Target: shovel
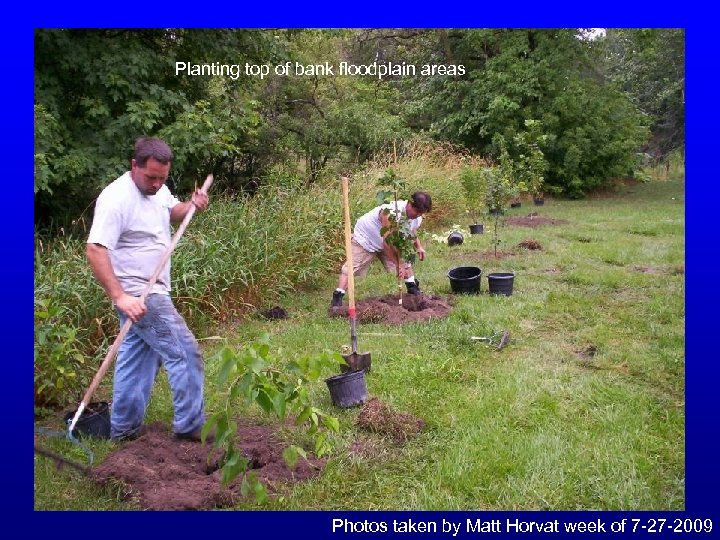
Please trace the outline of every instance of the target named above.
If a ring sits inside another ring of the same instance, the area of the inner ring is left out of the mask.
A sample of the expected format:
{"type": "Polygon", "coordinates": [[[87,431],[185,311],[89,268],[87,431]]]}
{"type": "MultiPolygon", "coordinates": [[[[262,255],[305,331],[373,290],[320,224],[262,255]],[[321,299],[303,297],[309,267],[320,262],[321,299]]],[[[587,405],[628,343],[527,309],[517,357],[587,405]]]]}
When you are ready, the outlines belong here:
{"type": "MultiPolygon", "coordinates": [[[[106,355],[95,376],[85,394],[68,428],[68,438],[73,439],[72,432],[107,370],[114,360],[116,354],[125,336],[128,332],[132,324],[132,320],[127,318],[111,347],[106,355]]],[[[158,265],[153,274],[150,278],[140,298],[144,300],[155,283],[188,225],[194,214],[196,209],[195,205],[191,205],[184,218],[174,235],[169,246],[163,255],[158,265]]],[[[206,194],[212,184],[214,179],[212,174],[209,174],[200,190],[206,194]]]]}
{"type": "Polygon", "coordinates": [[[350,371],[361,370],[370,371],[371,361],[371,357],[370,353],[357,353],[357,346],[356,321],[356,311],[354,293],[354,269],[352,257],[351,230],[348,188],[348,177],[342,177],[343,204],[344,210],[345,242],[347,265],[349,302],[348,315],[350,319],[352,353],[343,355],[348,367],[342,366],[342,371],[350,371]]]}

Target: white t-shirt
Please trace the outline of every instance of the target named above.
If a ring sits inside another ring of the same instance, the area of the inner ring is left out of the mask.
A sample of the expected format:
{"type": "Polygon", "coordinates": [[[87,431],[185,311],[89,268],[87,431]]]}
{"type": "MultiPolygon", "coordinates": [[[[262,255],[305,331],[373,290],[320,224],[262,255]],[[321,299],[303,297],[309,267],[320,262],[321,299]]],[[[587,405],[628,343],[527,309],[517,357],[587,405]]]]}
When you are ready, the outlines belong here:
{"type": "MultiPolygon", "coordinates": [[[[405,215],[407,218],[406,209],[408,201],[402,200],[397,202],[397,212],[395,209],[395,202],[379,206],[368,212],[359,218],[355,226],[353,237],[367,252],[381,252],[383,249],[383,238],[380,232],[382,226],[380,218],[380,212],[384,209],[390,209],[392,214],[398,216],[405,215]]],[[[410,228],[414,235],[422,222],[422,215],[410,221],[410,228]]]]}
{"type": "MultiPolygon", "coordinates": [[[[126,293],[135,296],[140,296],[144,291],[148,282],[171,243],[170,210],[179,202],[164,184],[155,195],[144,195],[133,182],[129,171],[103,189],[97,200],[92,225],[87,242],[103,245],[107,248],[115,275],[126,293]]],[[[149,293],[169,294],[170,289],[170,262],[169,260],[149,293]]]]}

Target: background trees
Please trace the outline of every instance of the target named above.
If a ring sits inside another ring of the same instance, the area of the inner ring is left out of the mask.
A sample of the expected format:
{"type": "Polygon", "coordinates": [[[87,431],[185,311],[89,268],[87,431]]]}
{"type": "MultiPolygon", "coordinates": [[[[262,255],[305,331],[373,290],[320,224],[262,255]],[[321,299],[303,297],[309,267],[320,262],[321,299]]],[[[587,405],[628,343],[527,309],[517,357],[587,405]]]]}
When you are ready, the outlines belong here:
{"type": "Polygon", "coordinates": [[[415,29],[285,30],[171,29],[72,30],[56,29],[35,32],[35,215],[37,226],[62,225],[86,215],[102,186],[128,168],[134,138],[145,134],[165,137],[177,154],[169,187],[181,193],[189,191],[198,179],[213,171],[218,188],[232,193],[253,192],[261,185],[313,181],[360,166],[382,148],[423,133],[464,147],[491,160],[498,160],[502,140],[513,159],[522,159],[522,148],[513,142],[528,138],[527,125],[542,126],[539,148],[547,162],[544,190],[577,197],[617,176],[633,174],[639,151],[648,150],[660,156],[684,144],[684,35],[682,29],[611,30],[600,40],[583,39],[576,29],[415,29]],[[288,61],[302,65],[347,62],[358,64],[382,63],[463,66],[463,73],[429,76],[321,76],[213,77],[175,75],[175,62],[274,65],[288,61]]]}

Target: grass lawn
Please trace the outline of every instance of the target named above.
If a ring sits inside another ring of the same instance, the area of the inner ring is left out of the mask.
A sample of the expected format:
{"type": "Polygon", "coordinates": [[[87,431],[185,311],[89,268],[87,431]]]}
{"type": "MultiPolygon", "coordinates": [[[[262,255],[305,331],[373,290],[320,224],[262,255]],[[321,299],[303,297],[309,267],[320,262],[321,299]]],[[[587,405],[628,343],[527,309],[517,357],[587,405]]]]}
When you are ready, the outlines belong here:
{"type": "MultiPolygon", "coordinates": [[[[426,510],[477,509],[631,509],[678,510],[684,507],[685,488],[684,401],[684,182],[668,181],[625,186],[617,192],[578,201],[547,200],[542,208],[526,203],[507,214],[523,216],[536,211],[543,217],[566,220],[570,223],[532,228],[502,226],[500,250],[515,254],[499,260],[490,258],[492,226],[485,221],[485,234],[467,237],[462,245],[451,247],[431,241],[429,230],[423,235],[429,258],[415,266],[424,292],[450,296],[449,270],[457,266],[480,266],[484,273],[509,270],[517,273],[512,297],[489,297],[485,276],[479,296],[453,296],[454,308],[447,319],[396,327],[376,323],[358,325],[359,350],[372,352],[373,371],[367,376],[368,391],[392,407],[426,420],[426,430],[403,444],[360,430],[354,423],[360,409],[334,410],[324,384],[311,389],[321,406],[341,419],[341,432],[333,438],[336,449],[319,478],[294,486],[261,506],[266,509],[407,509],[426,510]],[[505,328],[512,334],[510,344],[500,352],[470,337],[491,335],[505,328]],[[525,250],[514,247],[528,238],[539,242],[543,250],[525,250]],[[366,450],[357,454],[348,450],[359,441],[366,450]]],[[[299,291],[281,300],[290,317],[278,322],[254,317],[218,328],[198,338],[218,335],[235,348],[268,332],[277,358],[341,348],[350,341],[348,321],[326,317],[336,276],[334,267],[316,289],[299,291]]],[[[68,468],[58,472],[50,460],[35,456],[35,509],[132,509],[121,486],[101,490],[68,468]]],[[[356,279],[356,298],[394,293],[397,283],[377,265],[366,278],[356,279]]],[[[161,376],[148,412],[148,421],[171,422],[172,408],[167,382],[161,376]]],[[[207,362],[208,409],[212,412],[219,340],[202,340],[207,362]]],[[[48,448],[84,462],[84,452],[61,439],[47,439],[48,448]]],[[[92,442],[97,462],[116,447],[112,442],[92,442]]],[[[260,508],[250,500],[237,508],[260,508]]]]}

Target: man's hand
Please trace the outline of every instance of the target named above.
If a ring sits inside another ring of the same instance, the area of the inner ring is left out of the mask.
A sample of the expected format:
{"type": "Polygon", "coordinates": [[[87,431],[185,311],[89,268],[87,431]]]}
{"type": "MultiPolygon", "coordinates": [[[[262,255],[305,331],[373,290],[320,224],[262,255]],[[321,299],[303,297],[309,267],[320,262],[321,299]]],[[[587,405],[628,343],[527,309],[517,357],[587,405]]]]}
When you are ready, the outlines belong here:
{"type": "Polygon", "coordinates": [[[426,252],[424,248],[423,247],[419,247],[416,251],[417,254],[420,261],[424,261],[425,260],[426,252]]]}
{"type": "Polygon", "coordinates": [[[197,189],[192,196],[191,201],[196,207],[200,211],[204,211],[208,208],[209,204],[209,198],[207,194],[197,189]]]}
{"type": "Polygon", "coordinates": [[[144,303],[140,298],[129,295],[123,293],[115,302],[116,307],[135,323],[143,317],[147,311],[147,309],[144,303]]]}

